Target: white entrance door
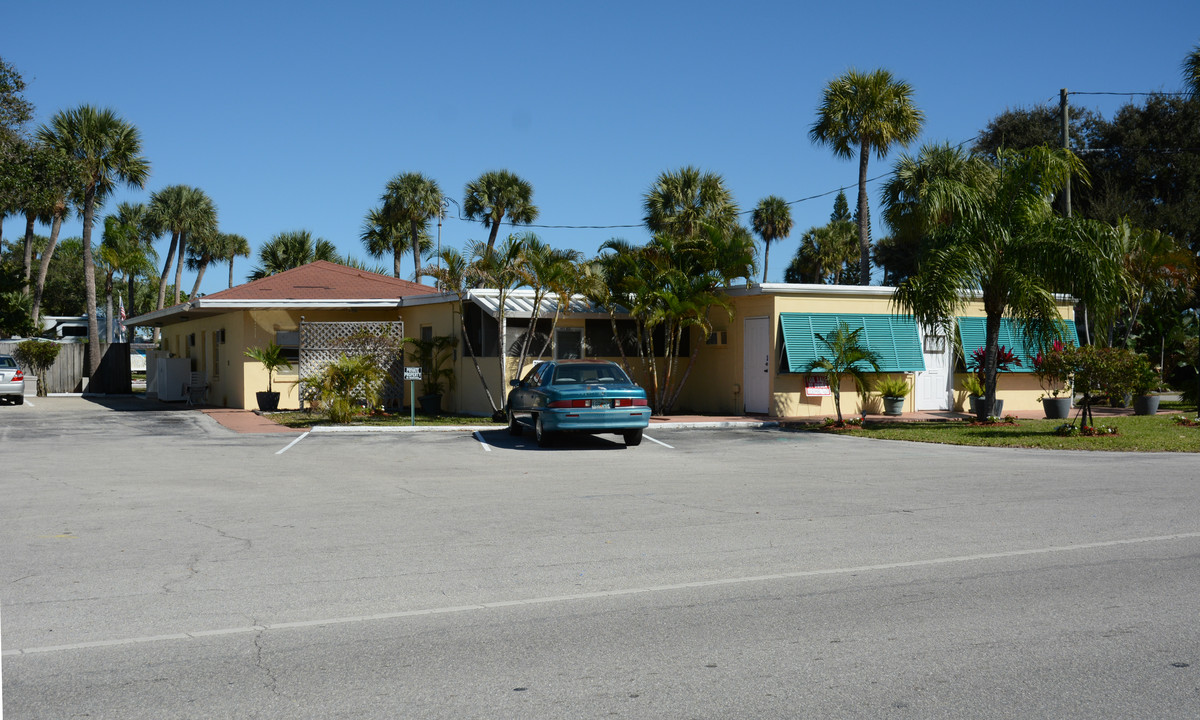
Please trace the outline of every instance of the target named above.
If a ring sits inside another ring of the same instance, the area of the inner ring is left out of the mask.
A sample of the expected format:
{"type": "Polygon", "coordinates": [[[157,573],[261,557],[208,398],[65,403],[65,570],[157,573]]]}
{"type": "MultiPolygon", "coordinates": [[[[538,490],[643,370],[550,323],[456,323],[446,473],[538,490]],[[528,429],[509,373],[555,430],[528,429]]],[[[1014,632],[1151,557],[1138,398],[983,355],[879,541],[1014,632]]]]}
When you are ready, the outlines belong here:
{"type": "Polygon", "coordinates": [[[926,371],[917,373],[915,392],[915,406],[917,410],[948,410],[951,406],[951,375],[950,371],[952,347],[940,329],[929,329],[921,328],[924,360],[926,371]]]}
{"type": "Polygon", "coordinates": [[[743,396],[745,413],[769,413],[770,404],[770,319],[766,317],[754,317],[744,320],[744,365],[743,396]]]}

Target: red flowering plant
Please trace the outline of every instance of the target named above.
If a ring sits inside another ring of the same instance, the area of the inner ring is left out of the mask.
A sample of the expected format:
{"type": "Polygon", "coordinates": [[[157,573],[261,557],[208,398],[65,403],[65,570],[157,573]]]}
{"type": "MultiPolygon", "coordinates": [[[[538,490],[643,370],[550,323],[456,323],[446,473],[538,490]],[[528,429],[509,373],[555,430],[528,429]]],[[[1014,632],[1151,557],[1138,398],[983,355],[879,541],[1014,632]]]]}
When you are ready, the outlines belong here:
{"type": "MultiPolygon", "coordinates": [[[[1022,366],[1021,361],[1010,348],[1000,345],[997,350],[997,372],[1010,372],[1013,366],[1022,366]]],[[[978,376],[980,387],[985,387],[985,348],[979,347],[972,354],[967,367],[978,376]]]]}
{"type": "Polygon", "coordinates": [[[1039,352],[1033,363],[1034,371],[1043,390],[1048,394],[1044,397],[1057,397],[1071,394],[1071,385],[1072,367],[1068,354],[1064,351],[1068,348],[1063,342],[1056,340],[1050,350],[1044,353],[1039,352]]]}

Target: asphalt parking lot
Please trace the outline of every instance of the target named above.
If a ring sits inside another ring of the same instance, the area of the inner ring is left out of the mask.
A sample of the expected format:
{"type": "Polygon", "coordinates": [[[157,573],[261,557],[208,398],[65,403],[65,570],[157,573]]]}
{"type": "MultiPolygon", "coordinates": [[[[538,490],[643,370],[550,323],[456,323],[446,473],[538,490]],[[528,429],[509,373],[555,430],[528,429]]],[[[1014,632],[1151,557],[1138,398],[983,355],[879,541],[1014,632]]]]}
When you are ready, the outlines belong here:
{"type": "Polygon", "coordinates": [[[998,450],[882,442],[781,430],[659,430],[638,448],[625,448],[616,436],[581,437],[544,450],[503,430],[393,434],[237,435],[195,410],[51,397],[0,409],[0,630],[5,718],[352,717],[356,718],[833,717],[1193,717],[1200,711],[1200,485],[1194,457],[998,450]]]}

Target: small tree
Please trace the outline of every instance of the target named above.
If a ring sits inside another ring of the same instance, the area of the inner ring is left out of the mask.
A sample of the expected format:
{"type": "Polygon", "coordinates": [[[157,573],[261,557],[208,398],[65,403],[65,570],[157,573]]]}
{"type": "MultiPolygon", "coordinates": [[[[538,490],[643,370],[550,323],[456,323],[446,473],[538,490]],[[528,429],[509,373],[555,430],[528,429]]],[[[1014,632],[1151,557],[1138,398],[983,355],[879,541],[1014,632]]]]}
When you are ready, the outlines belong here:
{"type": "Polygon", "coordinates": [[[45,374],[54,364],[59,354],[61,346],[55,342],[39,340],[27,340],[19,343],[13,355],[19,364],[29,367],[35,374],[37,378],[37,397],[43,397],[47,396],[45,374]]]}
{"type": "Polygon", "coordinates": [[[832,390],[837,414],[837,422],[839,426],[844,425],[840,404],[840,383],[843,375],[850,375],[854,380],[859,394],[865,396],[870,389],[870,381],[865,372],[868,365],[874,372],[879,372],[879,355],[862,344],[861,340],[862,328],[853,330],[844,322],[839,322],[837,327],[831,332],[824,335],[818,333],[814,335],[828,348],[828,353],[809,364],[808,371],[818,370],[824,373],[832,390]]]}

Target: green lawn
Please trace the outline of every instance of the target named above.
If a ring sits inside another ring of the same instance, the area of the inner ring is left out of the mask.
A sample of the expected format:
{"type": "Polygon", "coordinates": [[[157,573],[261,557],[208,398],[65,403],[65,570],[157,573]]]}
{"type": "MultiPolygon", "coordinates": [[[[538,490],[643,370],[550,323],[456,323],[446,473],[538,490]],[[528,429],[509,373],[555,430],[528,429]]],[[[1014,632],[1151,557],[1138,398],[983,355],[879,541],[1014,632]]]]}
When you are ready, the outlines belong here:
{"type": "MultiPolygon", "coordinates": [[[[293,428],[299,428],[333,424],[324,413],[290,412],[271,413],[264,416],[279,424],[293,428]]],[[[488,418],[455,415],[427,416],[418,413],[414,419],[417,426],[442,426],[465,425],[498,426],[488,418]]],[[[412,424],[412,419],[409,413],[400,413],[358,418],[350,425],[393,426],[408,426],[412,424]]]]}
{"type": "MultiPolygon", "coordinates": [[[[975,426],[965,422],[868,423],[864,429],[845,430],[837,432],[861,437],[959,445],[1034,448],[1068,450],[1200,452],[1200,427],[1188,427],[1177,424],[1172,415],[1130,416],[1098,418],[1096,424],[1115,427],[1118,434],[1090,437],[1077,435],[1068,437],[1056,436],[1055,429],[1069,420],[1020,420],[1014,425],[975,426]]],[[[826,431],[809,427],[807,431],[826,431]]],[[[1193,412],[1183,417],[1195,417],[1193,412]]]]}

